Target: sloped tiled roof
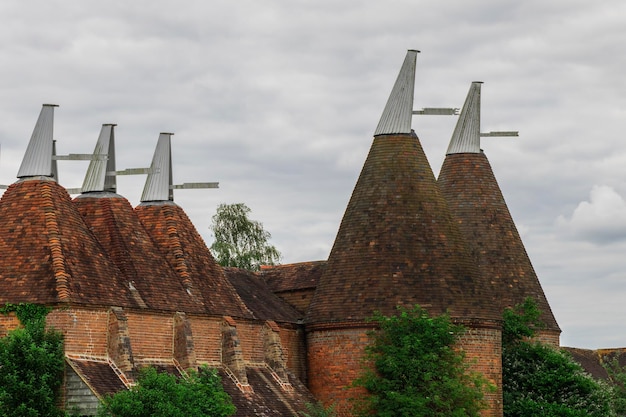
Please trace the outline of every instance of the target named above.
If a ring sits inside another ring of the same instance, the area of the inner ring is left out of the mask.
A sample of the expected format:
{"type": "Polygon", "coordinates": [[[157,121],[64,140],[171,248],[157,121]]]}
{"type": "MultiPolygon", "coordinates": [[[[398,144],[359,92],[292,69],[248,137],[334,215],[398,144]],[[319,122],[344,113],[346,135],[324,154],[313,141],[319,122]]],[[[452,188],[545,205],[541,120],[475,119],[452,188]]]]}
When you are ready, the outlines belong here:
{"type": "Polygon", "coordinates": [[[100,398],[107,395],[116,393],[127,388],[115,371],[107,362],[102,361],[71,359],[66,357],[66,360],[90,389],[100,398]]]}
{"type": "Polygon", "coordinates": [[[309,289],[314,289],[317,285],[320,277],[326,266],[327,261],[312,261],[310,262],[303,262],[290,264],[266,266],[262,266],[260,271],[261,277],[265,280],[272,291],[276,293],[298,290],[309,289]]]}
{"type": "Polygon", "coordinates": [[[270,320],[281,322],[296,323],[303,316],[273,293],[265,281],[260,277],[258,273],[237,268],[223,268],[226,276],[248,308],[253,313],[255,318],[261,320],[270,320]]]}
{"type": "Polygon", "coordinates": [[[299,416],[301,411],[306,411],[305,403],[316,403],[315,399],[305,386],[295,377],[289,374],[289,380],[293,389],[289,391],[284,390],[272,376],[268,368],[258,367],[246,367],[248,381],[254,392],[241,392],[234,383],[223,371],[219,372],[225,391],[230,395],[238,411],[232,417],[272,417],[299,416]]]}
{"type": "Polygon", "coordinates": [[[375,310],[388,315],[395,313],[395,307],[400,304],[409,307],[419,303],[435,315],[448,311],[452,317],[498,320],[500,316],[493,305],[489,285],[479,276],[475,263],[470,257],[465,240],[449,212],[446,201],[441,194],[418,138],[414,132],[410,134],[384,135],[376,136],[345,212],[324,273],[321,278],[307,315],[307,323],[320,323],[342,321],[362,321],[371,317],[375,310]]]}
{"type": "Polygon", "coordinates": [[[558,326],[512,218],[487,158],[480,148],[480,130],[481,82],[473,82],[470,88],[449,145],[446,158],[440,171],[438,183],[448,203],[453,214],[468,242],[473,259],[477,262],[480,272],[489,279],[494,287],[494,301],[502,312],[506,308],[521,304],[528,297],[532,297],[542,311],[542,319],[549,330],[561,332],[558,326]]]}
{"type": "Polygon", "coordinates": [[[162,254],[172,267],[185,287],[190,289],[192,293],[204,300],[206,312],[210,314],[222,316],[227,315],[235,317],[251,318],[252,316],[229,281],[225,277],[222,269],[215,261],[204,241],[195,228],[182,208],[173,202],[164,201],[162,202],[144,202],[135,208],[138,217],[150,236],[154,241],[162,254]]]}
{"type": "Polygon", "coordinates": [[[202,300],[189,294],[179,279],[147,233],[129,202],[121,196],[110,192],[97,192],[93,193],[84,193],[74,199],[74,203],[90,228],[105,249],[109,257],[119,268],[135,291],[135,296],[140,298],[148,308],[160,310],[181,311],[192,313],[204,313],[204,305],[202,300]]]}
{"type": "Polygon", "coordinates": [[[609,364],[614,360],[616,360],[619,366],[622,367],[626,366],[626,349],[624,348],[603,349],[593,350],[568,347],[561,348],[571,355],[573,359],[581,365],[585,371],[597,379],[607,380],[609,377],[608,373],[604,366],[605,364],[609,364]]]}
{"type": "Polygon", "coordinates": [[[3,255],[3,261],[0,265],[0,303],[7,302],[16,303],[21,302],[46,303],[67,302],[96,305],[112,305],[126,307],[137,307],[119,269],[109,260],[105,252],[85,223],[64,188],[49,178],[30,178],[15,183],[8,188],[0,201],[0,251],[3,255]]]}
{"type": "Polygon", "coordinates": [[[494,287],[494,302],[501,312],[507,307],[512,307],[523,302],[526,297],[533,297],[543,313],[542,319],[550,330],[559,330],[558,326],[505,201],[486,156],[482,153],[460,153],[447,155],[440,172],[438,183],[461,229],[469,242],[471,252],[482,274],[489,278],[494,287]]]}

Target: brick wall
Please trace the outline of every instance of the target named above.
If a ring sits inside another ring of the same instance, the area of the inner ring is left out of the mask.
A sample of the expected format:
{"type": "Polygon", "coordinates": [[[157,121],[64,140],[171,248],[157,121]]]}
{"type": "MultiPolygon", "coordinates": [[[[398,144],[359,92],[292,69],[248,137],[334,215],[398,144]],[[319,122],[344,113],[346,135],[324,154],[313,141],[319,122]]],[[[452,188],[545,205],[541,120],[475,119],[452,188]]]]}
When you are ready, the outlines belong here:
{"type": "Polygon", "coordinates": [[[7,314],[9,315],[0,314],[0,337],[6,336],[8,332],[18,327],[21,324],[14,313],[7,314]]]}
{"type": "Polygon", "coordinates": [[[237,330],[239,339],[241,343],[241,348],[243,352],[243,358],[245,362],[262,363],[265,359],[263,340],[263,330],[264,322],[254,322],[242,320],[237,320],[237,330]]]}
{"type": "Polygon", "coordinates": [[[131,340],[133,353],[135,360],[151,359],[171,359],[173,356],[173,321],[174,317],[173,314],[166,315],[152,312],[148,313],[138,312],[127,312],[128,322],[128,326],[131,340]]]}
{"type": "Polygon", "coordinates": [[[287,368],[297,376],[302,381],[306,384],[307,382],[306,357],[306,351],[303,328],[289,328],[281,327],[280,332],[281,343],[286,356],[287,368]]]}
{"type": "Polygon", "coordinates": [[[314,330],[307,334],[308,358],[308,386],[313,395],[326,406],[335,404],[338,417],[351,416],[351,410],[350,399],[360,397],[365,393],[361,390],[352,388],[347,389],[351,382],[359,376],[362,368],[361,360],[364,354],[364,347],[368,342],[369,338],[366,333],[369,329],[363,328],[340,328],[324,330],[326,329],[314,330]]]}
{"type": "Polygon", "coordinates": [[[200,363],[218,364],[221,360],[221,323],[223,319],[220,317],[216,318],[196,316],[189,316],[195,346],[196,360],[200,363]]]}
{"type": "Polygon", "coordinates": [[[104,357],[107,355],[107,348],[108,310],[102,309],[66,308],[68,309],[56,309],[50,312],[47,317],[47,324],[63,332],[65,336],[65,352],[69,353],[93,356],[104,357]]]}
{"type": "Polygon", "coordinates": [[[534,339],[541,343],[549,345],[555,347],[560,347],[560,332],[552,330],[547,329],[545,330],[538,331],[534,339]]]}
{"type": "Polygon", "coordinates": [[[465,352],[467,362],[472,370],[483,374],[497,389],[492,392],[485,392],[485,398],[489,408],[485,410],[480,414],[484,417],[502,417],[503,413],[502,402],[502,366],[501,329],[490,327],[482,328],[467,328],[466,332],[460,339],[458,344],[459,348],[465,352]]]}

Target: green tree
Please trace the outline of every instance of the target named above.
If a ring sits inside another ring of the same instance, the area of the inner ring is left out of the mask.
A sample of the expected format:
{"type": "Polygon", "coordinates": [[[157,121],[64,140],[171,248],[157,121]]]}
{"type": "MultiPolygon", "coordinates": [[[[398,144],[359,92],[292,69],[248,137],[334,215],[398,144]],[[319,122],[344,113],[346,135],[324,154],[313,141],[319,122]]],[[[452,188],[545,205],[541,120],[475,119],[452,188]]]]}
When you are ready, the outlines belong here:
{"type": "Polygon", "coordinates": [[[626,368],[621,366],[617,357],[612,358],[602,357],[602,363],[608,375],[608,379],[613,391],[613,407],[617,416],[621,417],[626,416],[626,368]]]}
{"type": "Polygon", "coordinates": [[[370,395],[356,405],[358,415],[368,416],[373,415],[377,416],[470,417],[479,416],[481,409],[486,408],[482,392],[490,387],[482,375],[471,372],[462,352],[454,347],[459,338],[466,330],[461,326],[453,324],[447,315],[432,317],[421,307],[416,306],[411,310],[398,307],[398,314],[390,317],[376,314],[373,320],[378,324],[379,330],[371,333],[372,342],[366,349],[366,363],[374,365],[373,369],[366,365],[363,375],[355,382],[355,386],[365,387],[370,395]]]}
{"type": "Polygon", "coordinates": [[[63,336],[60,332],[46,328],[45,319],[48,309],[43,306],[28,304],[21,304],[17,306],[7,305],[1,309],[2,313],[15,312],[23,326],[12,331],[5,337],[0,340],[0,415],[8,417],[47,417],[62,416],[65,414],[57,407],[63,378],[64,364],[64,357],[63,336]]]}
{"type": "Polygon", "coordinates": [[[215,370],[204,367],[198,372],[190,372],[189,378],[179,378],[166,373],[159,373],[152,367],[141,369],[137,385],[126,391],[122,391],[104,398],[99,409],[98,417],[227,417],[235,413],[236,409],[227,393],[223,389],[220,378],[215,370]]]}
{"type": "Polygon", "coordinates": [[[267,243],[272,235],[264,229],[262,223],[252,220],[248,216],[251,211],[244,203],[220,204],[216,213],[212,218],[212,224],[210,228],[213,232],[215,240],[210,248],[218,263],[223,266],[236,267],[251,270],[258,270],[261,265],[274,265],[280,261],[281,254],[274,246],[267,243]]]}
{"type": "Polygon", "coordinates": [[[505,311],[503,327],[503,404],[505,417],[609,417],[615,415],[612,406],[612,393],[610,388],[595,380],[584,372],[583,368],[565,352],[550,346],[531,340],[540,326],[539,320],[540,312],[533,300],[527,299],[522,306],[505,311]]]}

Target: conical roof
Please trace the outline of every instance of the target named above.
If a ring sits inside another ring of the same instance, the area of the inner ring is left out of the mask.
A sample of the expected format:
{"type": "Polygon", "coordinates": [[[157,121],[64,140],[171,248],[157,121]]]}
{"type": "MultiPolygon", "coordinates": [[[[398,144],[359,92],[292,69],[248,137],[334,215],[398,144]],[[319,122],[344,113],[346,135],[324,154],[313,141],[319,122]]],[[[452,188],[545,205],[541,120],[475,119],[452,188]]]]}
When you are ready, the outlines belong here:
{"type": "Polygon", "coordinates": [[[151,164],[151,172],[148,176],[142,197],[142,203],[134,209],[141,222],[159,249],[162,255],[170,264],[187,290],[194,295],[204,300],[206,311],[210,314],[249,318],[253,317],[230,282],[226,279],[223,269],[217,263],[200,235],[182,208],[175,203],[171,194],[172,178],[170,134],[161,133],[151,164]]]}
{"type": "MultiPolygon", "coordinates": [[[[490,287],[479,275],[475,264],[469,255],[466,243],[457,225],[453,220],[417,136],[412,133],[379,134],[375,137],[345,212],[325,270],[320,280],[307,315],[307,323],[314,324],[341,322],[362,322],[370,318],[376,310],[388,315],[394,314],[397,305],[409,307],[420,304],[434,314],[449,312],[454,318],[497,320],[501,317],[493,306],[490,287]]],[[[387,107],[393,106],[395,92],[404,91],[395,97],[411,109],[413,105],[405,100],[406,91],[394,87],[387,107]]],[[[397,80],[406,80],[406,74],[401,74],[397,80]]],[[[404,63],[401,73],[411,66],[404,63]]]]}
{"type": "Polygon", "coordinates": [[[105,250],[110,259],[117,265],[132,288],[134,297],[147,308],[170,311],[181,311],[189,313],[201,313],[205,311],[202,300],[188,292],[147,232],[127,199],[119,195],[108,192],[91,192],[82,194],[73,200],[78,210],[105,250]]]}
{"type": "MultiPolygon", "coordinates": [[[[543,319],[548,329],[560,331],[505,201],[486,155],[481,151],[479,141],[472,147],[462,146],[460,139],[467,137],[468,132],[457,125],[449,147],[449,152],[445,159],[438,178],[438,184],[449,205],[451,211],[470,245],[470,251],[478,266],[481,274],[489,278],[494,285],[495,301],[501,313],[505,308],[522,303],[526,297],[534,297],[543,313],[543,319]]],[[[480,92],[480,85],[472,84],[467,99],[473,105],[464,107],[460,116],[459,124],[466,120],[475,120],[465,126],[479,126],[480,92]]],[[[479,140],[478,130],[474,140],[479,140]]]]}
{"type": "Polygon", "coordinates": [[[52,136],[52,106],[45,105],[27,149],[18,175],[22,178],[8,188],[0,201],[0,251],[3,255],[3,261],[0,265],[0,303],[9,302],[13,303],[24,302],[49,304],[58,302],[131,307],[138,306],[125,282],[120,270],[112,263],[72,203],[68,193],[50,176],[53,147],[52,136]]]}

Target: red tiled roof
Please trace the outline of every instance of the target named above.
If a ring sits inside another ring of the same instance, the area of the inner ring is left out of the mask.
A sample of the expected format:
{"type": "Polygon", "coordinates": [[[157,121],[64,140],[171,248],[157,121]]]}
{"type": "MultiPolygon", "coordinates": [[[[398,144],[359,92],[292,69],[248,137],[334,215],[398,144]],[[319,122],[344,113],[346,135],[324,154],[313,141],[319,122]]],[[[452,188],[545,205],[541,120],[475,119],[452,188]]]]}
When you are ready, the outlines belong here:
{"type": "Polygon", "coordinates": [[[326,261],[313,261],[311,262],[304,262],[289,264],[270,266],[262,266],[260,271],[261,277],[265,280],[272,291],[278,293],[288,291],[307,289],[313,289],[317,286],[319,279],[326,267],[326,261]]]}
{"type": "Polygon", "coordinates": [[[113,193],[86,193],[74,199],[74,203],[90,228],[102,245],[110,258],[119,268],[135,290],[136,294],[147,307],[152,309],[198,313],[205,312],[202,300],[189,294],[147,233],[129,202],[125,198],[113,193]]]}
{"type": "Polygon", "coordinates": [[[550,330],[560,330],[518,232],[486,156],[482,153],[461,153],[447,155],[440,173],[438,183],[456,219],[470,246],[471,254],[477,263],[482,274],[490,279],[494,287],[494,298],[492,302],[497,304],[501,313],[507,307],[512,307],[523,302],[526,297],[533,297],[543,313],[542,318],[550,330]]]}
{"type": "Polygon", "coordinates": [[[565,347],[561,348],[571,355],[573,359],[581,365],[585,371],[595,378],[598,379],[608,380],[609,376],[607,371],[603,365],[608,364],[615,360],[620,367],[626,366],[626,349],[622,348],[604,349],[592,350],[577,348],[565,347]]]}
{"type": "Polygon", "coordinates": [[[44,303],[70,302],[82,304],[133,307],[139,306],[133,299],[120,271],[108,258],[72,203],[65,189],[52,180],[32,179],[13,184],[6,191],[0,201],[0,250],[4,259],[0,266],[0,303],[8,302],[15,303],[21,302],[44,303]]]}
{"type": "Polygon", "coordinates": [[[114,394],[122,390],[126,389],[126,387],[115,371],[108,363],[101,361],[79,360],[66,358],[67,361],[77,373],[82,380],[86,383],[89,388],[93,390],[98,397],[102,397],[109,394],[114,394]]]}
{"type": "Polygon", "coordinates": [[[136,207],[135,211],[148,233],[155,242],[161,253],[172,267],[185,287],[204,300],[207,313],[221,316],[226,315],[236,317],[251,318],[252,316],[229,281],[225,277],[222,269],[215,261],[205,243],[183,210],[173,202],[159,202],[157,203],[143,203],[136,207]]]}
{"type": "Polygon", "coordinates": [[[272,376],[269,370],[265,368],[246,367],[248,381],[254,392],[243,393],[223,371],[219,372],[225,391],[230,395],[238,411],[232,417],[272,417],[299,416],[300,412],[307,411],[305,403],[316,403],[315,398],[298,379],[289,374],[289,381],[292,385],[292,391],[285,391],[272,376]]]}
{"type": "Polygon", "coordinates": [[[401,304],[407,307],[420,304],[436,315],[447,311],[455,318],[499,320],[500,314],[493,305],[489,285],[479,276],[476,265],[470,257],[465,240],[453,219],[441,194],[417,136],[413,133],[376,136],[347,207],[325,270],[321,278],[307,315],[307,323],[322,323],[344,321],[362,321],[371,317],[375,310],[387,315],[395,314],[395,307],[401,304]]]}
{"type": "Polygon", "coordinates": [[[298,319],[302,319],[302,315],[272,292],[265,281],[260,277],[258,273],[237,268],[224,268],[225,275],[234,287],[243,301],[256,318],[260,320],[270,320],[281,322],[296,323],[298,319]]]}

